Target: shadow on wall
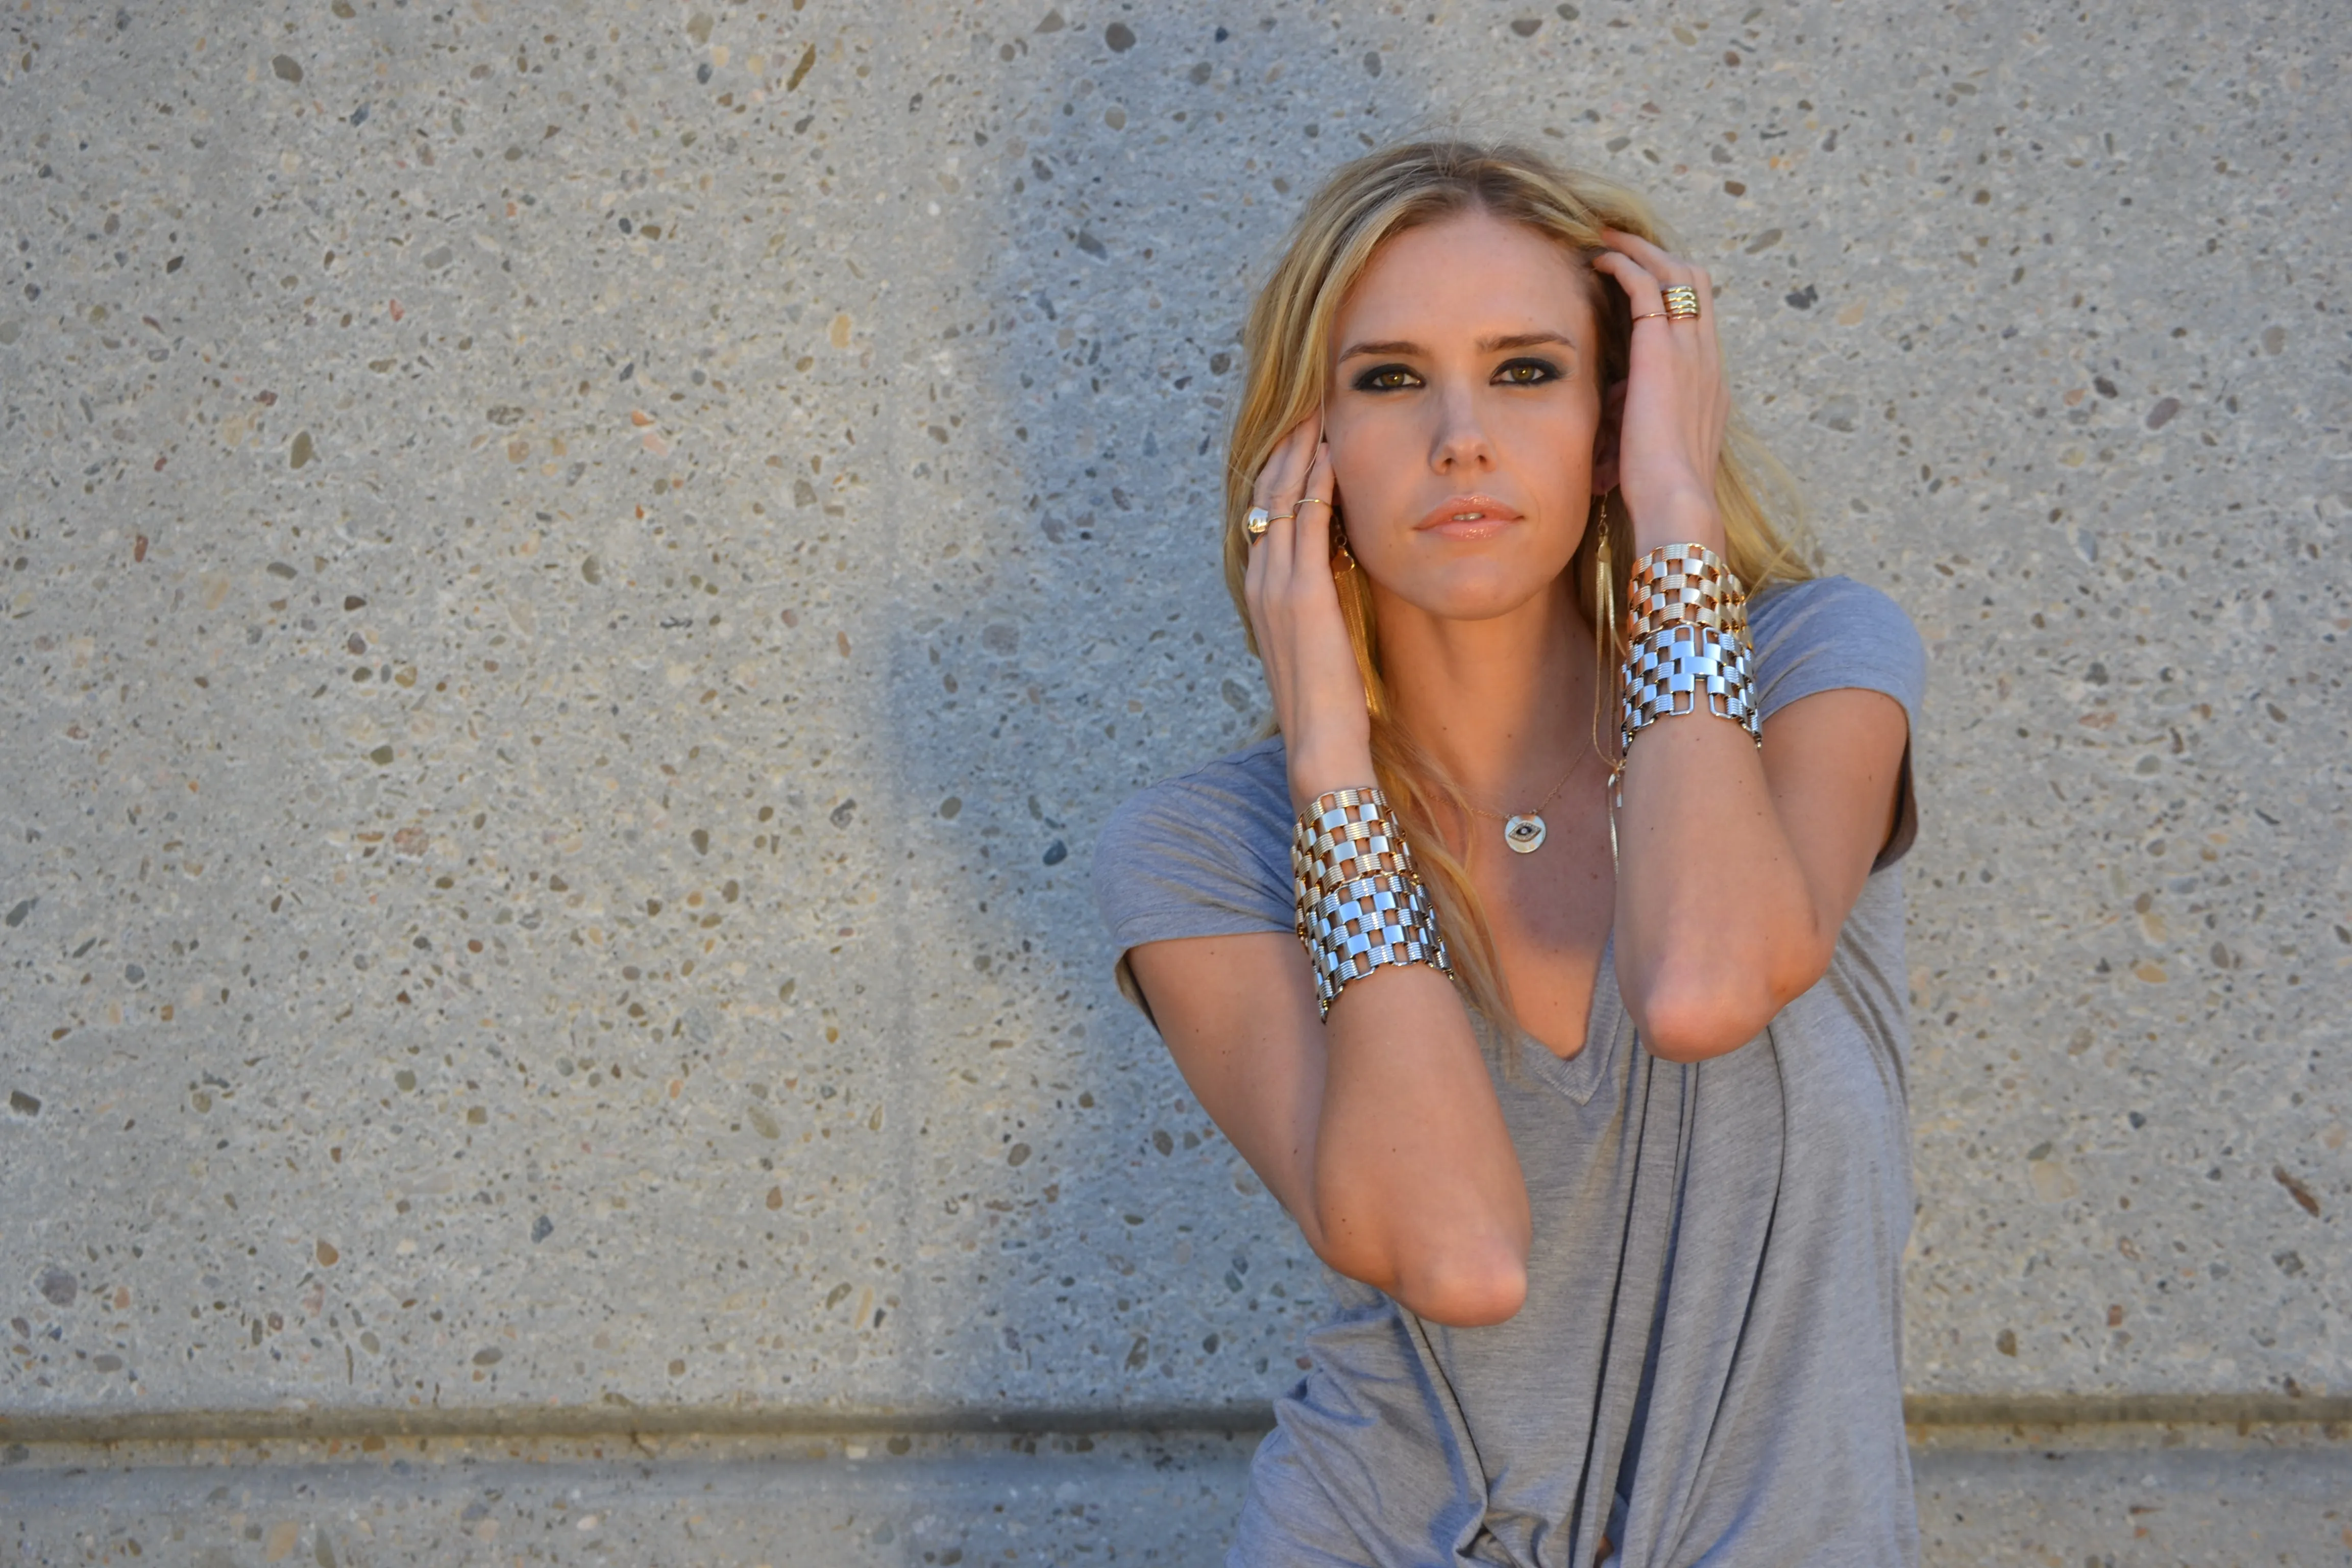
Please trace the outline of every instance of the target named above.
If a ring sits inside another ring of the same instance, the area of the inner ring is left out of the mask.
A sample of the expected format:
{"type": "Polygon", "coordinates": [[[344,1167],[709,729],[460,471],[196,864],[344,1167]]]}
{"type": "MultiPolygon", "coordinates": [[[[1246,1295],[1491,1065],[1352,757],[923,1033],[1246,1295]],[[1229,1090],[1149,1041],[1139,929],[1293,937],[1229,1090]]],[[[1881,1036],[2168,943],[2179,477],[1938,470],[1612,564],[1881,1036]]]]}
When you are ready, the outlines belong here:
{"type": "Polygon", "coordinates": [[[1297,205],[1333,164],[1419,125],[1429,96],[1377,17],[1360,39],[1304,16],[1234,29],[1173,11],[1071,19],[1045,10],[1011,29],[965,21],[908,43],[879,20],[724,7],[542,23],[395,8],[236,9],[47,32],[14,102],[41,111],[100,79],[115,88],[37,187],[64,217],[0,326],[25,441],[5,500],[26,678],[0,689],[13,740],[5,897],[11,1016],[63,1035],[9,1037],[26,1104],[0,1149],[13,1196],[44,1219],[0,1238],[30,1338],[56,1347],[42,1409],[231,1411],[284,1400],[519,1422],[529,1409],[1217,1409],[1278,1388],[1319,1300],[1319,1273],[1114,989],[1087,879],[1097,826],[1132,789],[1243,743],[1265,705],[1216,566],[1223,452],[1246,303],[1297,205]],[[116,1335],[89,1306],[103,1297],[157,1309],[116,1335]]]}
{"type": "Polygon", "coordinates": [[[902,951],[921,991],[896,1047],[930,1120],[927,1143],[905,1158],[915,1242],[950,1259],[930,1280],[928,1399],[1104,1412],[1251,1403],[1265,1372],[1288,1370],[1287,1342],[1238,1360],[1196,1279],[1283,1273],[1287,1239],[1236,1221],[1233,1162],[1151,1037],[1115,992],[1088,883],[1094,834],[1108,810],[1133,786],[1237,742],[1255,714],[1257,689],[1213,578],[1216,473],[1239,293],[1202,287],[1213,270],[1126,153],[1137,130],[1181,108],[1170,39],[1098,20],[1083,32],[1056,16],[969,42],[1002,89],[978,114],[914,121],[903,161],[921,185],[966,195],[941,248],[908,257],[935,310],[894,318],[904,474],[916,495],[893,587],[888,720],[906,816],[924,843],[893,891],[907,911],[902,951]]]}
{"type": "Polygon", "coordinates": [[[1004,84],[989,112],[909,138],[903,163],[919,189],[969,187],[982,211],[927,257],[937,315],[895,319],[902,459],[915,492],[894,600],[889,719],[908,819],[926,824],[902,883],[911,972],[934,996],[898,1039],[914,1081],[945,1087],[926,1152],[943,1172],[908,1171],[923,1239],[981,1247],[962,1300],[945,1284],[938,1329],[963,1365],[948,1382],[1053,1405],[1116,1410],[1255,1405],[1296,1378],[1298,1341],[1321,1309],[1320,1268],[1185,1089],[1152,1032],[1117,993],[1088,882],[1094,837],[1112,808],[1137,787],[1246,743],[1265,714],[1264,686],[1222,582],[1218,550],[1225,437],[1240,385],[1242,319],[1298,205],[1329,169],[1383,140],[1399,83],[1359,66],[1366,95],[1328,128],[1265,61],[1332,45],[1309,23],[1268,21],[1238,33],[1204,20],[1093,18],[1082,28],[1054,11],[1028,30],[976,37],[971,47],[1004,84]]]}

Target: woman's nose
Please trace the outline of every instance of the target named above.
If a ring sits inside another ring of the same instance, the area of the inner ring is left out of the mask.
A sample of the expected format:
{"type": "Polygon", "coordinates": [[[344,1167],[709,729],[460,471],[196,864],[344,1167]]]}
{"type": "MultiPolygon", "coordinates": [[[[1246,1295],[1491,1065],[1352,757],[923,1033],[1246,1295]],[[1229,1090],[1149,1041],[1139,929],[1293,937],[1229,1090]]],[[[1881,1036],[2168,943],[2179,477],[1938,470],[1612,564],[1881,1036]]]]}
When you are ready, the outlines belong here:
{"type": "Polygon", "coordinates": [[[1433,434],[1432,464],[1442,472],[1491,467],[1495,456],[1474,396],[1464,391],[1437,399],[1438,424],[1433,434]]]}

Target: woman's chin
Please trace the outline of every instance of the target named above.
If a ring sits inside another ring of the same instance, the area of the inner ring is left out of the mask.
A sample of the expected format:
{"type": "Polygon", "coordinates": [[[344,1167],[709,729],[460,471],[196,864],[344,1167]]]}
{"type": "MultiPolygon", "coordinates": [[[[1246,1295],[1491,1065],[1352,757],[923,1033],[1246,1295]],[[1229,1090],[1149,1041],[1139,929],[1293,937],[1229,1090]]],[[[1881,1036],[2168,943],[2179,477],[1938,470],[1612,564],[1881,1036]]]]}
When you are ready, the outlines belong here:
{"type": "Polygon", "coordinates": [[[1559,574],[1488,565],[1465,570],[1419,574],[1402,582],[1385,584],[1389,595],[1436,619],[1457,621],[1485,621],[1510,615],[1540,595],[1559,574]]]}

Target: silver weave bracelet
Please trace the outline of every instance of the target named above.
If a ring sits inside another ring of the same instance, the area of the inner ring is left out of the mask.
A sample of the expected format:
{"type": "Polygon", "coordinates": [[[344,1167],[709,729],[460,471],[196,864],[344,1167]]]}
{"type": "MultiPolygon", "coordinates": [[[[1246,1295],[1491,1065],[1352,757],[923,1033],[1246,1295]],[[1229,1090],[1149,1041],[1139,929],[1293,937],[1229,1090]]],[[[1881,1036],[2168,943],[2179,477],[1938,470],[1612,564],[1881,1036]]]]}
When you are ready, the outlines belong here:
{"type": "Polygon", "coordinates": [[[1444,973],[1451,973],[1433,905],[1412,864],[1410,850],[1392,825],[1385,797],[1376,786],[1331,792],[1318,798],[1298,817],[1292,846],[1297,932],[1306,951],[1316,986],[1318,1012],[1325,1017],[1345,985],[1385,963],[1427,963],[1444,973]]]}
{"type": "Polygon", "coordinates": [[[1685,542],[1657,547],[1637,560],[1630,574],[1628,610],[1632,646],[1622,670],[1619,778],[1634,734],[1662,718],[1703,710],[1738,721],[1760,746],[1760,720],[1756,707],[1752,650],[1747,636],[1746,587],[1721,557],[1702,543],[1685,542]]]}
{"type": "Polygon", "coordinates": [[[1634,734],[1663,718],[1704,711],[1737,721],[1760,746],[1760,721],[1756,703],[1751,650],[1746,637],[1687,623],[1666,626],[1636,643],[1625,662],[1621,726],[1622,748],[1629,751],[1634,734]]]}

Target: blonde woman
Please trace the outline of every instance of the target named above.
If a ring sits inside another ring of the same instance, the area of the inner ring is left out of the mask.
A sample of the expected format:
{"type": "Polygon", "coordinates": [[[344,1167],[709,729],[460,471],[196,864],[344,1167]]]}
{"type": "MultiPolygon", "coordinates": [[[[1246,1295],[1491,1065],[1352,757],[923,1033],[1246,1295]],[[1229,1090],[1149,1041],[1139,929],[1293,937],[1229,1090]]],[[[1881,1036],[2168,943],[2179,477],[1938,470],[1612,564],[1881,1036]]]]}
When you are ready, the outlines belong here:
{"type": "Polygon", "coordinates": [[[1310,204],[1251,317],[1224,531],[1226,572],[1270,687],[1277,734],[1136,795],[1104,831],[1095,877],[1121,969],[1201,1101],[1338,1277],[1336,1304],[1255,1461],[1234,1564],[1901,1564],[1918,1556],[1899,1379],[1899,1262],[1912,1211],[1904,1088],[1906,1003],[1898,858],[1913,837],[1907,740],[1925,677],[1919,639],[1891,600],[1845,578],[1811,578],[1775,531],[1759,479],[1769,468],[1733,425],[1707,274],[1671,251],[1638,197],[1517,148],[1438,143],[1395,147],[1341,170],[1310,204]]]}

